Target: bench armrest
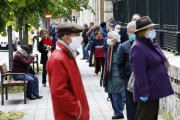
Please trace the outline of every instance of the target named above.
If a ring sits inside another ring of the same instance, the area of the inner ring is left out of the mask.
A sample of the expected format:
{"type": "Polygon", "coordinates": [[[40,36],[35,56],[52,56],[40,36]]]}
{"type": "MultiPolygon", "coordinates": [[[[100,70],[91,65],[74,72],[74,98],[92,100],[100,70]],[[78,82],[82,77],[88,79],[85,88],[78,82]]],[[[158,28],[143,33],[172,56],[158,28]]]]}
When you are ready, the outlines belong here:
{"type": "Polygon", "coordinates": [[[16,75],[23,75],[24,79],[25,82],[25,73],[4,73],[6,74],[1,74],[1,78],[3,78],[3,76],[16,75]]]}

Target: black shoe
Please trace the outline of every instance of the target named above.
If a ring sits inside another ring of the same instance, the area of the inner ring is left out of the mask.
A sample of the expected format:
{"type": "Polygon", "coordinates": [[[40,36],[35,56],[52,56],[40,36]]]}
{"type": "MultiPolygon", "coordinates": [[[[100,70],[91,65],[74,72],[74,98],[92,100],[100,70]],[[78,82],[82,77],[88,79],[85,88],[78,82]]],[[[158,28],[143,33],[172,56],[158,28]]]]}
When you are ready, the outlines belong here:
{"type": "Polygon", "coordinates": [[[89,62],[89,60],[86,61],[89,62]]]}
{"type": "Polygon", "coordinates": [[[27,95],[26,98],[31,100],[35,100],[37,98],[32,95],[27,95]]]}
{"type": "Polygon", "coordinates": [[[35,95],[33,95],[37,98],[35,99],[39,99],[43,98],[43,96],[35,95]]]}
{"type": "Polygon", "coordinates": [[[112,119],[124,119],[124,115],[123,114],[121,115],[117,115],[112,117],[112,119]]]}
{"type": "Polygon", "coordinates": [[[90,65],[88,66],[90,67],[94,67],[96,65],[92,64],[90,65]]]}
{"type": "Polygon", "coordinates": [[[85,60],[85,58],[81,58],[83,59],[79,59],[81,60],[85,60]]]}

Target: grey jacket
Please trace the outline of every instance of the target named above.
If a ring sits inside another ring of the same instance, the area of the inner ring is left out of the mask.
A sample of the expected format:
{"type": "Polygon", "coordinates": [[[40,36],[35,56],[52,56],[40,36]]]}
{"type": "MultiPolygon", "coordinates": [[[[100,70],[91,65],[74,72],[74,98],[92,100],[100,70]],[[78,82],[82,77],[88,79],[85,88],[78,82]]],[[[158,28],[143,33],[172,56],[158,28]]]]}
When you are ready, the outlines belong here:
{"type": "Polygon", "coordinates": [[[117,61],[119,54],[118,56],[119,50],[119,49],[121,45],[119,45],[119,46],[115,52],[114,51],[113,57],[112,72],[112,77],[109,79],[107,79],[107,83],[108,82],[105,87],[105,92],[110,93],[119,93],[124,92],[125,88],[124,82],[123,80],[119,78],[119,74],[117,66],[117,61]]]}

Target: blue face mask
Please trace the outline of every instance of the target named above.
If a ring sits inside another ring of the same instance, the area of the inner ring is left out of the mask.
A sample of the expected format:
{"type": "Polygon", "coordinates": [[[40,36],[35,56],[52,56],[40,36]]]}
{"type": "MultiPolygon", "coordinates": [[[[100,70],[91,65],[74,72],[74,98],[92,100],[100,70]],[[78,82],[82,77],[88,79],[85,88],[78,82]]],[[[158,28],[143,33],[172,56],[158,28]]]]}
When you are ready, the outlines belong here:
{"type": "Polygon", "coordinates": [[[27,53],[23,56],[28,57],[29,55],[27,53]]]}
{"type": "Polygon", "coordinates": [[[111,41],[113,40],[111,39],[107,39],[107,43],[110,47],[113,43],[111,41]]]}
{"type": "Polygon", "coordinates": [[[136,36],[135,34],[130,34],[129,37],[131,40],[135,40],[136,36]]]}
{"type": "Polygon", "coordinates": [[[156,32],[153,28],[153,30],[149,31],[149,37],[147,37],[151,40],[153,40],[156,36],[156,32]]]}

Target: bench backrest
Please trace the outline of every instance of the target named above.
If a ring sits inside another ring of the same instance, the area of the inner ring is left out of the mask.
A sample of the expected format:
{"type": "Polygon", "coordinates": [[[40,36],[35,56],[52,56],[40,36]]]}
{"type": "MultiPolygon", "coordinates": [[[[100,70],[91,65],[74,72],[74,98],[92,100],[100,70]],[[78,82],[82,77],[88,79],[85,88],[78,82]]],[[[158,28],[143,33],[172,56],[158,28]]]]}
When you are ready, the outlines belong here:
{"type": "Polygon", "coordinates": [[[4,74],[8,72],[7,67],[5,62],[4,64],[0,65],[1,74],[4,74]]]}

